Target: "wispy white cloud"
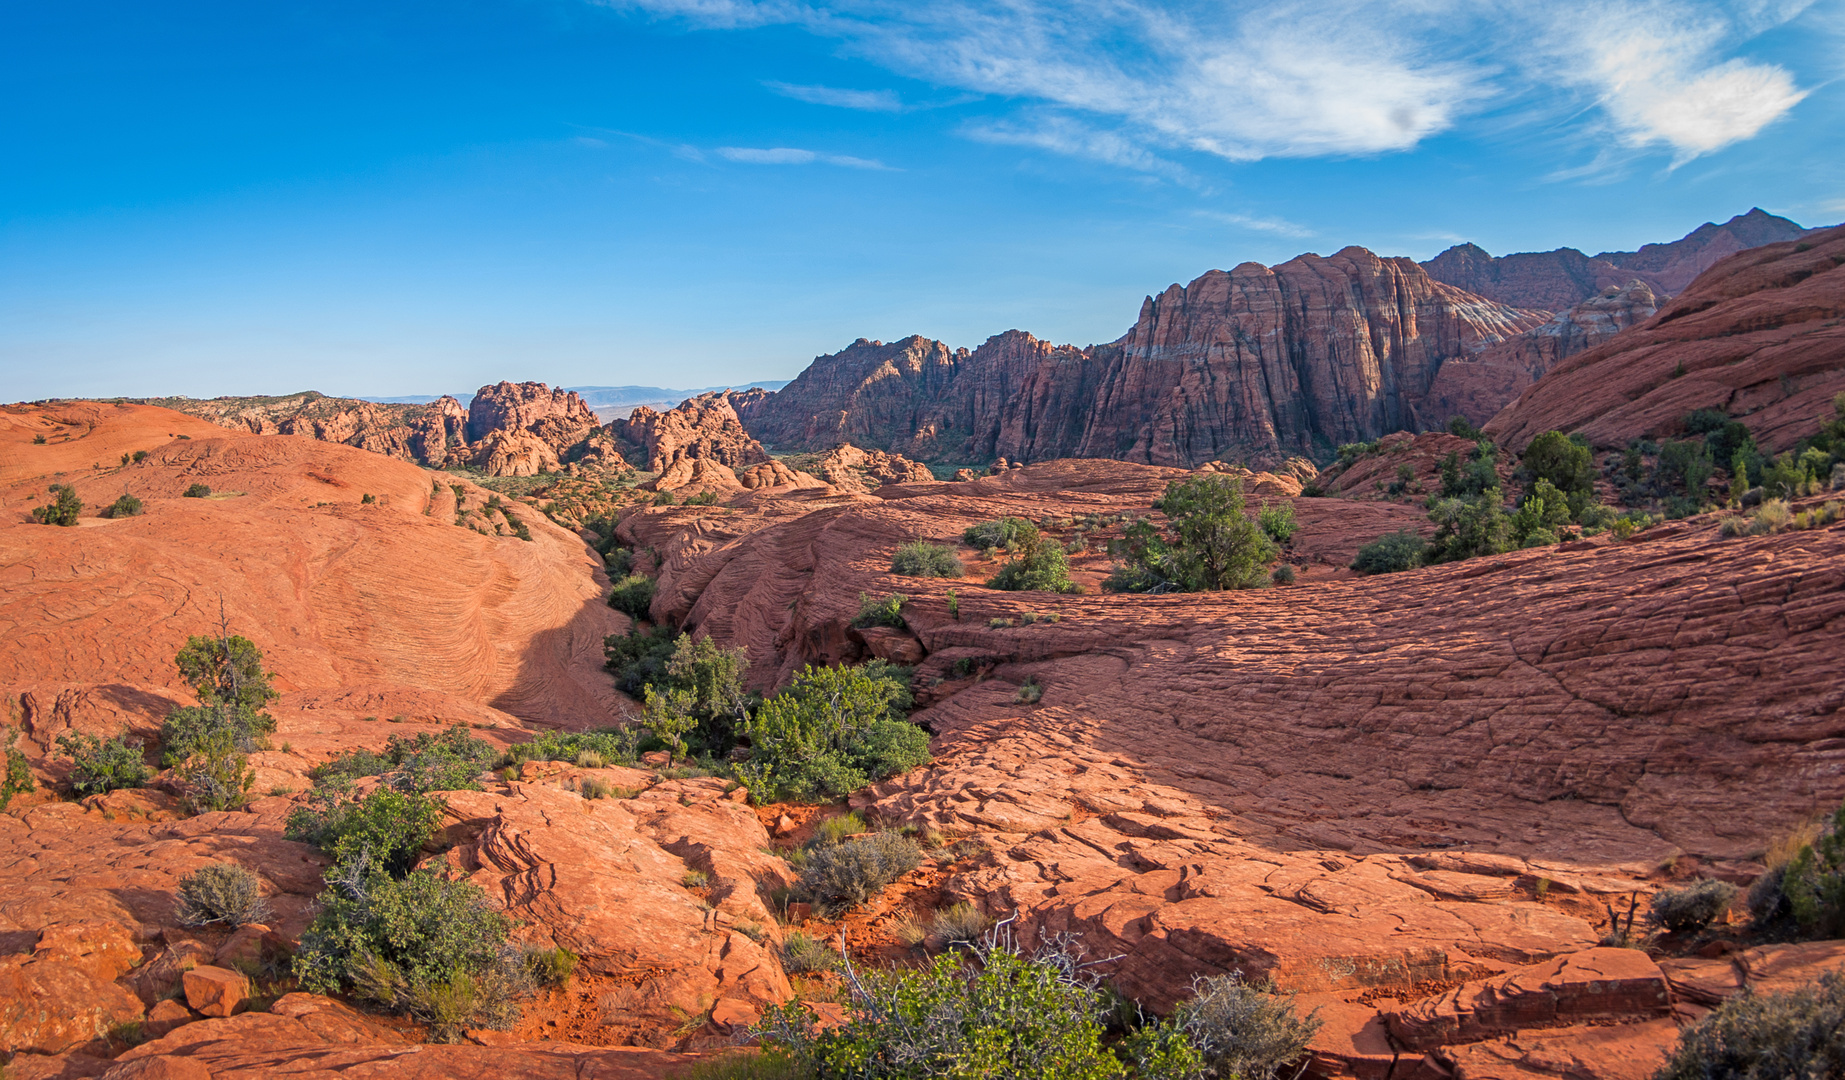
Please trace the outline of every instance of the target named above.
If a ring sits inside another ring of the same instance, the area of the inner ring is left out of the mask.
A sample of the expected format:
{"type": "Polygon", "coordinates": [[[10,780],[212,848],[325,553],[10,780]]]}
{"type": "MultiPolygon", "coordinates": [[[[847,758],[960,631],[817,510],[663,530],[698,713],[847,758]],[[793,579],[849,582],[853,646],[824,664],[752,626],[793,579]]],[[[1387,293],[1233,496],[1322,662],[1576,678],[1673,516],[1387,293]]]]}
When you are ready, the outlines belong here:
{"type": "MultiPolygon", "coordinates": [[[[1487,7],[1460,0],[1231,0],[623,0],[590,0],[698,27],[724,29],[787,23],[839,42],[842,51],[914,80],[994,98],[995,114],[964,126],[970,137],[1035,146],[1156,174],[1183,175],[1173,155],[1192,151],[1232,160],[1367,155],[1405,150],[1507,101],[1555,97],[1562,113],[1587,105],[1585,134],[1631,148],[1664,147],[1682,161],[1748,139],[1795,107],[1806,93],[1789,70],[1741,54],[1753,37],[1801,15],[1815,0],[1503,0],[1487,7]]],[[[904,106],[896,93],[777,84],[776,93],[843,107],[894,111],[904,106]]]]}
{"type": "Polygon", "coordinates": [[[892,167],[876,160],[843,155],[822,153],[805,149],[780,147],[774,148],[717,147],[715,153],[730,161],[747,164],[776,165],[802,165],[819,163],[858,169],[893,171],[892,167]]]}
{"type": "Polygon", "coordinates": [[[887,112],[903,112],[904,105],[900,97],[892,90],[861,90],[812,85],[797,85],[767,80],[763,85],[780,95],[813,104],[866,111],[887,112]]]}
{"type": "Polygon", "coordinates": [[[1315,231],[1303,225],[1272,216],[1265,217],[1231,212],[1200,210],[1195,213],[1199,217],[1243,229],[1271,233],[1283,236],[1302,238],[1316,235],[1315,231]]]}

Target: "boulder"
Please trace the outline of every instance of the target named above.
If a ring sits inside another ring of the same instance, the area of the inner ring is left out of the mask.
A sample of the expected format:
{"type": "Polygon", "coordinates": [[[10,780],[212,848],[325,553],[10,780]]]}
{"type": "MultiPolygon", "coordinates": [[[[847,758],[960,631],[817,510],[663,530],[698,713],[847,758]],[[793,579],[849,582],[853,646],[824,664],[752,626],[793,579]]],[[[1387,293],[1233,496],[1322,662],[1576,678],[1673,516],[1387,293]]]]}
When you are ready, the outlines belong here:
{"type": "Polygon", "coordinates": [[[183,973],[183,986],[188,1006],[206,1017],[228,1017],[244,1009],[251,994],[251,985],[248,978],[239,972],[225,968],[207,965],[188,970],[183,973]]]}

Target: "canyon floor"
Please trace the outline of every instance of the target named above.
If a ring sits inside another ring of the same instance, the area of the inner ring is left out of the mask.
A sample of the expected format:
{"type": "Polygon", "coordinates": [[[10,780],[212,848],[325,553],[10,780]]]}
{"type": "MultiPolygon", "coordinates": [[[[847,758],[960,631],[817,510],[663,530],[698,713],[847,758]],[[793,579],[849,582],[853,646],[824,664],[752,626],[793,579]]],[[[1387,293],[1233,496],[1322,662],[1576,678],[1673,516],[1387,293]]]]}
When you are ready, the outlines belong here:
{"type": "MultiPolygon", "coordinates": [[[[1199,977],[1238,969],[1322,1010],[1311,1075],[1375,1080],[1650,1076],[1684,1025],[1744,987],[1780,988],[1845,965],[1845,943],[1758,943],[1734,918],[1700,941],[1608,948],[1609,913],[1698,875],[1747,884],[1776,836],[1845,800],[1845,526],[1723,538],[1714,517],[1369,579],[1345,569],[1360,545],[1388,531],[1429,527],[1417,507],[1380,500],[1300,497],[1286,478],[1250,477],[1256,499],[1292,502],[1301,529],[1285,553],[1297,584],[1234,594],[1103,594],[1104,541],[1185,470],[1066,459],[970,481],[747,489],[711,505],[637,507],[619,529],[659,582],[652,617],[748,650],[757,689],[780,686],[802,665],[884,658],[910,666],[935,762],[853,795],[849,806],[885,824],[933,827],[950,842],[919,870],[845,919],[801,926],[879,964],[917,961],[890,933],[902,914],[966,900],[1030,933],[1072,931],[1127,996],[1165,1010],[1199,977]],[[955,544],[965,526],[1011,513],[1087,547],[1072,559],[1080,596],[985,589],[998,565],[961,545],[963,578],[922,580],[889,573],[892,551],[913,538],[955,544]],[[906,629],[852,629],[862,599],[901,593],[906,629]]],[[[411,1024],[275,983],[232,1016],[195,1009],[185,973],[289,948],[310,919],[326,858],[281,834],[314,766],[342,751],[459,723],[498,745],[621,722],[638,710],[601,669],[603,638],[630,625],[606,605],[609,578],[585,538],[446,472],[302,436],[240,434],[152,406],[74,404],[0,409],[0,682],[40,785],[0,815],[0,1041],[10,1077],[669,1076],[730,1044],[771,1002],[837,989],[783,969],[789,845],[837,807],[757,807],[723,778],[548,763],[456,793],[428,864],[480,885],[521,923],[519,936],[579,954],[577,977],[530,1002],[517,1029],[431,1046],[411,1024]],[[186,638],[222,620],[260,646],[282,695],[248,808],[187,817],[161,785],[75,801],[62,794],[61,732],[154,736],[168,711],[195,702],[171,661],[186,638]],[[275,913],[266,936],[191,931],[174,920],[177,879],[227,857],[258,872],[275,913]],[[87,505],[135,494],[143,514],[52,529],[29,519],[51,483],[73,483],[87,505]],[[617,797],[583,798],[593,778],[617,797]]]]}

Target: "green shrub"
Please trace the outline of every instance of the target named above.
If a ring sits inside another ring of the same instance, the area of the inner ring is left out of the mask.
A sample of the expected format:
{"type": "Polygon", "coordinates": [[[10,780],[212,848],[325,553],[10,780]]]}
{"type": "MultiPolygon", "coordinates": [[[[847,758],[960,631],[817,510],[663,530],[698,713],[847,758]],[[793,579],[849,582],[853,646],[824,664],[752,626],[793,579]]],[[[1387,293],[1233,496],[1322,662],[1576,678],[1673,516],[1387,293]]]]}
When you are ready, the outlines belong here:
{"type": "Polygon", "coordinates": [[[882,598],[874,598],[865,593],[860,593],[860,610],[851,622],[852,627],[861,628],[883,626],[902,629],[907,627],[900,611],[909,598],[900,594],[895,594],[882,598]]]}
{"type": "Polygon", "coordinates": [[[440,735],[423,732],[412,738],[392,735],[381,754],[357,748],[314,768],[309,775],[317,781],[340,777],[351,779],[378,775],[399,790],[419,793],[440,790],[480,790],[479,774],[499,758],[501,753],[486,741],[470,736],[465,724],[456,723],[440,735]]]}
{"type": "Polygon", "coordinates": [[[1272,571],[1270,577],[1271,583],[1278,586],[1292,586],[1296,580],[1296,573],[1293,567],[1283,564],[1272,571]]]}
{"type": "Polygon", "coordinates": [[[848,837],[868,832],[866,823],[857,813],[850,813],[826,818],[817,826],[810,846],[830,846],[841,842],[848,837]]]}
{"type": "Polygon", "coordinates": [[[1405,571],[1421,565],[1428,544],[1413,530],[1403,530],[1384,535],[1361,547],[1350,567],[1361,574],[1375,574],[1405,571]]]}
{"type": "Polygon", "coordinates": [[[195,742],[190,753],[177,766],[175,771],[184,790],[187,806],[193,814],[236,809],[248,802],[248,793],[255,781],[254,771],[249,768],[246,758],[228,730],[214,728],[195,742]]]}
{"type": "Polygon", "coordinates": [[[952,548],[919,540],[904,544],[897,551],[892,560],[891,572],[908,576],[927,577],[961,577],[964,569],[952,548]]]}
{"type": "Polygon", "coordinates": [[[1791,509],[1785,501],[1778,499],[1770,499],[1759,507],[1753,517],[1749,529],[1751,535],[1770,535],[1783,531],[1792,523],[1793,515],[1791,509]]]}
{"type": "Polygon", "coordinates": [[[1685,1080],[1813,1078],[1845,1076],[1845,973],[1827,972],[1815,982],[1789,993],[1759,994],[1746,989],[1734,995],[1707,1016],[1681,1032],[1676,1050],[1653,1080],[1685,1080]]]}
{"type": "Polygon", "coordinates": [[[516,762],[531,760],[554,760],[575,762],[580,767],[597,767],[583,764],[585,758],[592,755],[606,764],[631,764],[637,758],[638,729],[633,726],[580,733],[542,732],[526,743],[516,744],[509,749],[508,754],[516,762]]]}
{"type": "Polygon", "coordinates": [[[1292,504],[1285,502],[1273,507],[1265,505],[1258,511],[1257,522],[1264,533],[1277,545],[1286,545],[1298,529],[1292,504]]]}
{"type": "Polygon", "coordinates": [[[58,750],[73,761],[69,781],[73,792],[81,797],[118,789],[142,787],[154,772],[145,762],[141,740],[119,735],[106,739],[67,730],[59,736],[56,743],[58,750]]]}
{"type": "Polygon", "coordinates": [[[234,927],[265,920],[271,914],[268,904],[260,895],[258,878],[252,871],[234,862],[214,862],[184,876],[179,883],[176,918],[181,925],[192,927],[215,925],[234,927]]]}
{"type": "Polygon", "coordinates": [[[694,1063],[688,1071],[680,1075],[680,1080],[814,1080],[815,1074],[785,1053],[773,1049],[760,1051],[740,1050],[694,1063]]]}
{"type": "Polygon", "coordinates": [[[443,804],[428,795],[377,786],[361,799],[352,798],[349,785],[337,782],[315,787],[308,806],[297,807],[286,820],[285,838],[313,844],[339,862],[370,872],[373,868],[396,877],[409,873],[442,819],[443,804]]]}
{"type": "Polygon", "coordinates": [[[1586,442],[1579,438],[1573,438],[1556,431],[1541,433],[1532,440],[1521,457],[1519,477],[1530,487],[1541,481],[1551,486],[1567,500],[1578,499],[1584,502],[1593,497],[1595,473],[1592,453],[1586,442]]]}
{"type": "Polygon", "coordinates": [[[1245,516],[1241,479],[1217,474],[1206,474],[1170,482],[1156,506],[1170,518],[1164,533],[1143,518],[1126,527],[1122,540],[1110,545],[1119,565],[1103,587],[1113,590],[1134,592],[1211,591],[1257,587],[1265,580],[1267,564],[1275,559],[1278,549],[1262,527],[1245,516]]]}
{"type": "Polygon", "coordinates": [[[508,1029],[520,1015],[516,1001],[531,987],[521,953],[506,944],[511,921],[492,907],[484,891],[469,882],[449,881],[421,870],[400,880],[380,872],[363,873],[349,864],[336,867],[319,899],[320,912],[302,937],[293,970],[303,989],[316,993],[349,992],[360,999],[401,1010],[429,1026],[435,1041],[453,1040],[465,1028],[508,1029]]]}
{"type": "Polygon", "coordinates": [[[580,958],[568,949],[561,947],[546,948],[529,948],[524,952],[523,961],[528,977],[537,985],[551,987],[566,985],[572,977],[580,958]]]}
{"type": "Polygon", "coordinates": [[[1496,554],[1509,550],[1512,541],[1511,524],[1502,510],[1503,495],[1498,487],[1489,487],[1475,498],[1440,498],[1431,505],[1428,516],[1436,524],[1436,532],[1424,553],[1424,560],[1431,563],[1457,561],[1478,556],[1496,554]]]}
{"type": "Polygon", "coordinates": [[[836,912],[862,904],[893,882],[922,864],[921,848],[908,837],[896,832],[882,832],[811,849],[797,886],[797,893],[825,910],[836,912]]]}
{"type": "Polygon", "coordinates": [[[6,729],[3,745],[4,770],[0,775],[0,810],[5,810],[13,796],[34,791],[36,784],[25,756],[16,746],[21,733],[18,728],[9,724],[6,729]]]}
{"type": "Polygon", "coordinates": [[[1671,932],[1695,932],[1703,929],[1726,910],[1735,899],[1739,891],[1735,886],[1723,881],[1704,879],[1683,887],[1663,890],[1653,896],[1647,917],[1649,922],[1671,932]]]}
{"type": "Polygon", "coordinates": [[[826,943],[796,929],[785,935],[781,951],[784,969],[790,974],[836,970],[842,964],[843,958],[826,943]]]}
{"type": "Polygon", "coordinates": [[[767,1045],[786,1053],[807,1075],[832,1080],[917,1080],[944,1076],[1073,1080],[1116,1080],[1127,1075],[1120,1061],[1103,1045],[1105,998],[1075,960],[1066,956],[1025,957],[1009,945],[998,945],[976,944],[974,963],[953,952],[923,970],[862,972],[852,980],[852,1003],[846,1023],[820,1031],[810,1010],[797,1002],[770,1009],[756,1031],[767,1045]]]}
{"type": "Polygon", "coordinates": [[[1179,1005],[1170,1021],[1204,1061],[1203,1075],[1221,1080],[1274,1080],[1286,1065],[1301,1060],[1309,1042],[1322,1023],[1315,1015],[1296,1017],[1291,999],[1270,993],[1244,983],[1240,973],[1236,972],[1195,982],[1193,996],[1179,1005]]]}
{"type": "Polygon", "coordinates": [[[1466,416],[1457,414],[1449,418],[1446,425],[1446,430],[1451,434],[1461,438],[1476,440],[1480,437],[1481,433],[1466,416]]]}
{"type": "Polygon", "coordinates": [[[666,670],[676,651],[681,633],[665,625],[656,625],[644,631],[635,626],[625,635],[610,635],[604,639],[605,667],[614,672],[618,688],[634,697],[641,696],[644,688],[651,685],[665,686],[667,682],[666,670]]]}
{"type": "Polygon", "coordinates": [[[213,493],[210,486],[201,482],[194,482],[187,487],[183,493],[183,497],[192,498],[207,498],[213,493]]]}
{"type": "Polygon", "coordinates": [[[144,507],[142,500],[130,494],[124,493],[107,508],[106,513],[109,518],[123,518],[141,514],[144,507]]]}
{"type": "Polygon", "coordinates": [[[655,579],[639,574],[631,574],[617,581],[610,593],[609,605],[637,620],[645,621],[651,619],[651,606],[658,588],[655,579]]]}
{"type": "Polygon", "coordinates": [[[1042,699],[1042,687],[1034,681],[1028,680],[1020,685],[1014,699],[1017,704],[1036,704],[1042,699]]]}
{"type": "Polygon", "coordinates": [[[1781,887],[1794,920],[1806,937],[1826,939],[1845,937],[1845,806],[1841,806],[1813,841],[1800,847],[1783,870],[1781,887]]]}
{"type": "Polygon", "coordinates": [[[685,499],[684,506],[707,506],[716,505],[719,501],[718,493],[713,489],[707,489],[685,499]]]}
{"type": "Polygon", "coordinates": [[[674,505],[675,501],[673,493],[669,490],[662,489],[658,491],[651,503],[656,506],[667,506],[674,505]]]}
{"type": "Polygon", "coordinates": [[[913,702],[907,683],[907,672],[876,660],[861,667],[807,667],[797,673],[786,691],[764,701],[742,727],[751,744],[751,757],[737,768],[738,778],[750,788],[752,798],[759,804],[778,800],[831,801],[872,782],[928,762],[928,733],[903,719],[913,702]]]}
{"type": "Polygon", "coordinates": [[[1021,538],[1014,546],[1014,554],[986,584],[991,588],[1012,591],[1045,591],[1059,593],[1079,592],[1081,587],[1070,581],[1067,555],[1059,544],[1039,534],[1021,538]]]}
{"type": "Polygon", "coordinates": [[[48,505],[34,508],[31,512],[33,519],[42,524],[68,527],[76,525],[82,504],[72,485],[53,484],[49,490],[54,499],[48,505]]]}
{"type": "Polygon", "coordinates": [[[1654,485],[1663,493],[1680,493],[1696,502],[1702,500],[1707,484],[1714,472],[1715,466],[1705,442],[1701,440],[1671,440],[1661,445],[1654,472],[1654,485]]]}
{"type": "Polygon", "coordinates": [[[979,523],[964,530],[963,539],[969,545],[979,549],[1009,548],[1029,537],[1036,537],[1039,531],[1033,523],[1024,518],[1009,516],[1001,519],[979,523]]]}

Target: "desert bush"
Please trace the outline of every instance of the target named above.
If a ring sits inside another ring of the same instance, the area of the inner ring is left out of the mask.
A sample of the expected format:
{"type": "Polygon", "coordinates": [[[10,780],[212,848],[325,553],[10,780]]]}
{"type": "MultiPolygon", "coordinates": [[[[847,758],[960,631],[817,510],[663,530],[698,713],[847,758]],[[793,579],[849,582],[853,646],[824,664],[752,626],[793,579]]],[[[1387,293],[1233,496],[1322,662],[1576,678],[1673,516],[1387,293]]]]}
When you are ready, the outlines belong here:
{"type": "Polygon", "coordinates": [[[1586,442],[1550,430],[1535,437],[1527,446],[1520,459],[1519,478],[1531,489],[1540,481],[1549,485],[1562,497],[1558,502],[1568,512],[1566,520],[1575,517],[1593,496],[1595,472],[1592,453],[1586,442]]]}
{"type": "Polygon", "coordinates": [[[161,734],[163,762],[171,767],[216,745],[221,734],[236,751],[247,752],[255,748],[258,737],[274,731],[275,721],[261,710],[267,701],[277,696],[261,666],[262,654],[250,640],[225,632],[216,637],[191,636],[174,659],[183,678],[193,687],[201,705],[176,709],[163,723],[161,734]]]}
{"type": "Polygon", "coordinates": [[[550,948],[527,948],[522,958],[524,968],[531,981],[537,985],[551,987],[565,985],[573,975],[580,957],[568,949],[559,946],[550,948]]]}
{"type": "Polygon", "coordinates": [[[1421,565],[1427,544],[1418,534],[1409,529],[1383,535],[1361,547],[1350,567],[1362,575],[1404,571],[1421,565]]]}
{"type": "Polygon", "coordinates": [[[1015,702],[1021,704],[1035,704],[1041,700],[1043,691],[1041,686],[1034,681],[1028,680],[1020,685],[1015,696],[1015,702]]]}
{"type": "Polygon", "coordinates": [[[207,498],[213,493],[210,486],[201,482],[194,482],[187,487],[183,493],[183,497],[192,498],[207,498]]]}
{"type": "Polygon", "coordinates": [[[1440,498],[1430,505],[1428,516],[1437,529],[1424,554],[1425,561],[1432,563],[1462,560],[1478,556],[1496,554],[1509,550],[1512,539],[1510,522],[1502,509],[1503,495],[1497,486],[1486,489],[1475,498],[1440,498]]]}
{"type": "Polygon", "coordinates": [[[650,619],[650,611],[657,587],[655,579],[639,574],[631,573],[619,580],[612,589],[609,599],[609,605],[634,619],[645,621],[650,619]]]}
{"type": "Polygon", "coordinates": [[[797,892],[807,900],[829,911],[839,911],[862,904],[891,883],[922,864],[921,848],[908,837],[896,832],[882,832],[811,850],[797,886],[797,892]]]}
{"type": "Polygon", "coordinates": [[[671,491],[662,489],[658,491],[652,500],[652,505],[659,506],[669,506],[675,504],[675,497],[671,491]]]}
{"type": "Polygon", "coordinates": [[[1802,846],[1783,867],[1780,887],[1793,919],[1806,937],[1826,939],[1845,937],[1845,806],[1841,806],[1811,842],[1802,846]]]}
{"type": "Polygon", "coordinates": [[[1816,982],[1787,993],[1759,994],[1746,989],[1730,997],[1714,1011],[1680,1033],[1678,1045],[1666,1064],[1655,1075],[1653,1080],[1693,1080],[1845,1077],[1845,974],[1836,971],[1823,974],[1816,982]]]}
{"type": "Polygon", "coordinates": [[[507,946],[510,919],[493,909],[484,891],[471,883],[445,880],[427,871],[414,872],[400,880],[375,870],[366,872],[354,864],[337,865],[319,899],[320,912],[302,937],[293,970],[303,989],[317,993],[346,991],[361,999],[400,1010],[428,1025],[436,1042],[454,1039],[464,1027],[505,1029],[518,1019],[517,999],[531,987],[520,950],[507,946]]]}
{"type": "Polygon", "coordinates": [[[717,491],[713,489],[707,489],[685,499],[684,505],[691,506],[709,506],[718,504],[719,498],[717,491]]]}
{"type": "Polygon", "coordinates": [[[902,629],[906,627],[901,611],[908,598],[900,593],[877,599],[865,593],[860,593],[860,610],[851,622],[852,627],[862,628],[880,626],[902,629]]]}
{"type": "Polygon", "coordinates": [[[1035,537],[1038,533],[1037,526],[1024,518],[1008,516],[997,520],[979,523],[964,530],[963,539],[969,545],[979,549],[1009,548],[1019,541],[1028,537],[1035,537]]]}
{"type": "Polygon", "coordinates": [[[24,755],[17,746],[21,731],[10,723],[6,728],[0,758],[4,758],[4,768],[0,772],[0,811],[5,810],[13,796],[34,791],[36,784],[24,755]]]}
{"type": "Polygon", "coordinates": [[[851,812],[822,820],[816,828],[811,846],[830,846],[841,842],[849,837],[867,832],[868,828],[864,820],[856,813],[851,812]]]}
{"type": "Polygon", "coordinates": [[[67,730],[59,736],[56,744],[59,751],[73,762],[69,780],[72,790],[78,797],[104,793],[113,790],[143,786],[154,773],[145,760],[141,741],[120,734],[107,739],[67,730]]]}
{"type": "Polygon", "coordinates": [[[785,935],[781,951],[784,968],[789,974],[828,971],[838,968],[842,962],[842,957],[826,943],[796,929],[785,935]]]}
{"type": "Polygon", "coordinates": [[[516,762],[535,760],[571,761],[581,767],[600,767],[584,764],[586,758],[598,759],[604,764],[630,764],[635,760],[639,734],[638,729],[631,726],[590,732],[566,733],[551,731],[542,732],[527,742],[509,747],[508,755],[516,762]]]}
{"type": "Polygon", "coordinates": [[[667,685],[667,669],[676,651],[681,633],[665,625],[656,625],[644,631],[635,626],[625,635],[610,635],[604,639],[605,667],[614,673],[618,689],[638,698],[647,685],[667,685]]]}
{"type": "Polygon", "coordinates": [[[359,748],[340,755],[312,769],[310,776],[317,781],[341,777],[352,779],[378,775],[398,790],[417,793],[440,790],[480,790],[479,774],[499,759],[501,753],[486,741],[470,736],[466,726],[457,722],[440,735],[424,732],[410,738],[394,735],[389,738],[382,754],[359,748]]]}
{"type": "Polygon", "coordinates": [[[174,768],[189,810],[194,814],[236,809],[248,802],[248,793],[254,784],[255,775],[230,730],[218,729],[206,733],[194,743],[189,754],[174,768]]]}
{"type": "Polygon", "coordinates": [[[1308,1043],[1322,1023],[1313,1013],[1303,1018],[1296,1015],[1290,999],[1247,984],[1238,971],[1226,975],[1194,982],[1192,997],[1178,1006],[1170,1022],[1181,1033],[1204,1062],[1201,1076],[1225,1080],[1274,1080],[1284,1066],[1303,1058],[1308,1043]]]}
{"type": "Polygon", "coordinates": [[[1275,568],[1271,573],[1270,578],[1271,583],[1278,586],[1289,586],[1294,584],[1296,580],[1296,573],[1292,566],[1284,564],[1275,568]]]}
{"type": "Polygon", "coordinates": [[[841,797],[869,783],[928,762],[928,733],[902,719],[912,704],[907,671],[876,661],[859,667],[830,668],[810,666],[797,673],[786,691],[764,701],[741,727],[751,743],[751,758],[737,767],[738,778],[750,788],[752,797],[758,804],[775,800],[824,801],[841,797]]]}
{"type": "Polygon", "coordinates": [[[820,1031],[810,1010],[797,1002],[769,1009],[756,1032],[766,1044],[786,1054],[808,1075],[834,1080],[874,1077],[905,1080],[950,1076],[1071,1080],[1113,1080],[1127,1075],[1120,1061],[1103,1045],[1105,997],[1077,960],[1065,955],[1026,956],[1007,943],[977,943],[970,958],[951,952],[923,970],[866,972],[852,979],[852,1003],[846,1023],[820,1031]]]}
{"type": "Polygon", "coordinates": [[[141,514],[144,508],[142,500],[130,494],[124,493],[115,500],[106,510],[107,516],[111,518],[123,518],[141,514]]]}
{"type": "Polygon", "coordinates": [[[49,490],[53,500],[47,505],[35,508],[30,512],[33,519],[42,524],[68,527],[76,525],[82,505],[73,485],[53,484],[49,490]]]}
{"type": "Polygon", "coordinates": [[[1770,499],[1762,504],[1755,513],[1749,529],[1751,535],[1771,535],[1784,530],[1792,523],[1793,515],[1787,503],[1780,499],[1770,499]]]}
{"type": "Polygon", "coordinates": [[[348,784],[335,783],[314,788],[308,805],[295,808],[286,820],[285,837],[317,846],[340,863],[399,877],[409,872],[441,820],[443,805],[432,796],[380,786],[358,799],[351,796],[348,784]]]}
{"type": "Polygon", "coordinates": [[[1701,501],[1716,467],[1704,440],[1670,440],[1661,444],[1654,472],[1654,485],[1660,491],[1666,493],[1681,493],[1695,502],[1701,501]]]}
{"type": "Polygon", "coordinates": [[[1734,515],[1726,515],[1719,521],[1719,530],[1720,536],[1727,538],[1739,537],[1748,534],[1750,521],[1740,516],[1734,515]]]}
{"type": "Polygon", "coordinates": [[[783,1052],[771,1049],[758,1051],[739,1050],[697,1062],[681,1075],[681,1080],[815,1080],[815,1074],[783,1052]]]}
{"type": "Polygon", "coordinates": [[[1257,523],[1270,540],[1279,545],[1287,544],[1298,528],[1295,518],[1292,504],[1285,502],[1273,507],[1265,505],[1257,512],[1257,523]]]}
{"type": "Polygon", "coordinates": [[[176,918],[181,925],[195,927],[218,925],[233,927],[266,920],[270,913],[269,905],[260,895],[258,878],[252,871],[234,862],[213,862],[184,876],[178,886],[176,918]]]}
{"type": "Polygon", "coordinates": [[[1045,591],[1059,593],[1079,592],[1081,587],[1070,581],[1067,555],[1058,543],[1035,532],[1021,537],[1013,546],[1013,554],[987,584],[991,588],[1012,591],[1045,591]]]}
{"type": "Polygon", "coordinates": [[[1723,881],[1704,879],[1683,887],[1663,890],[1653,896],[1647,917],[1650,923],[1672,932],[1695,932],[1703,929],[1726,910],[1736,897],[1739,891],[1735,886],[1723,881]]]}
{"type": "Polygon", "coordinates": [[[892,560],[891,571],[898,574],[921,577],[959,577],[963,575],[962,565],[952,548],[919,540],[904,544],[897,551],[892,560]]]}
{"type": "Polygon", "coordinates": [[[1245,516],[1241,480],[1219,474],[1207,474],[1170,482],[1156,506],[1169,517],[1168,528],[1163,532],[1145,519],[1130,524],[1110,551],[1119,560],[1115,571],[1103,586],[1111,590],[1135,592],[1212,591],[1255,587],[1264,581],[1266,565],[1275,559],[1278,550],[1262,526],[1245,516]]]}
{"type": "Polygon", "coordinates": [[[930,922],[930,931],[948,942],[972,942],[977,940],[992,926],[993,920],[971,904],[962,902],[935,913],[930,922]]]}

